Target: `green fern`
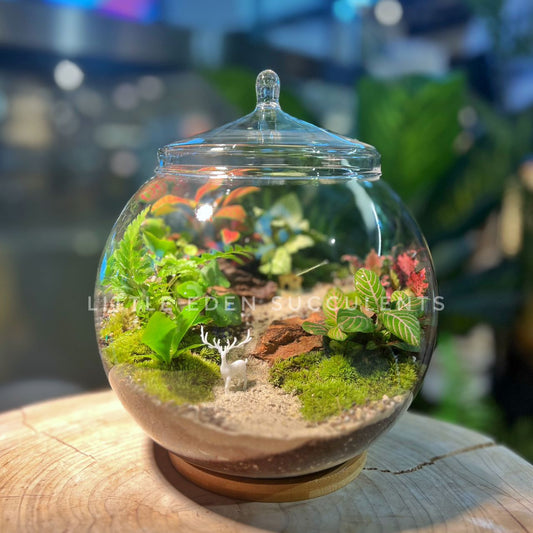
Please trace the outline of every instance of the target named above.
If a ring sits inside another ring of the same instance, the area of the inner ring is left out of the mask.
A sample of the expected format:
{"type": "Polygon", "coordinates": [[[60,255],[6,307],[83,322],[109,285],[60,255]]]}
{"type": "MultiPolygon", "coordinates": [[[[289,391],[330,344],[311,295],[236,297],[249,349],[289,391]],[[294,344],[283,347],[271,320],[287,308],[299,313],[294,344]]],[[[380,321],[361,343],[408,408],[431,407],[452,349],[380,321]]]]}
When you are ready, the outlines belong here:
{"type": "MultiPolygon", "coordinates": [[[[183,284],[187,282],[195,283],[200,292],[205,291],[208,286],[216,285],[229,286],[229,283],[218,268],[217,259],[226,259],[241,263],[254,256],[251,252],[241,246],[228,247],[225,251],[214,251],[188,257],[177,257],[175,246],[173,250],[165,246],[160,246],[163,239],[152,236],[146,240],[145,221],[150,209],[146,207],[127,227],[122,238],[108,261],[103,284],[105,290],[113,293],[115,301],[124,303],[124,307],[129,307],[136,301],[136,315],[141,318],[148,318],[154,310],[159,310],[163,304],[167,304],[178,315],[179,309],[174,288],[177,282],[183,284]],[[162,257],[157,257],[158,246],[163,250],[162,257]]],[[[179,296],[185,296],[178,290],[179,296]]]]}
{"type": "Polygon", "coordinates": [[[203,265],[215,259],[225,259],[233,261],[239,264],[243,264],[243,259],[252,259],[253,254],[248,247],[244,247],[239,245],[229,246],[225,251],[221,251],[206,252],[198,256],[190,258],[199,265],[203,265]]]}
{"type": "Polygon", "coordinates": [[[133,303],[133,299],[143,299],[146,292],[145,280],[153,274],[153,266],[143,242],[141,232],[141,227],[150,208],[146,208],[128,225],[120,242],[110,258],[103,284],[107,290],[113,292],[116,301],[124,301],[127,308],[133,303]]]}
{"type": "Polygon", "coordinates": [[[201,275],[198,269],[197,263],[190,258],[179,258],[174,255],[165,255],[158,263],[158,275],[161,279],[174,278],[178,278],[183,281],[196,281],[200,279],[201,275]]]}

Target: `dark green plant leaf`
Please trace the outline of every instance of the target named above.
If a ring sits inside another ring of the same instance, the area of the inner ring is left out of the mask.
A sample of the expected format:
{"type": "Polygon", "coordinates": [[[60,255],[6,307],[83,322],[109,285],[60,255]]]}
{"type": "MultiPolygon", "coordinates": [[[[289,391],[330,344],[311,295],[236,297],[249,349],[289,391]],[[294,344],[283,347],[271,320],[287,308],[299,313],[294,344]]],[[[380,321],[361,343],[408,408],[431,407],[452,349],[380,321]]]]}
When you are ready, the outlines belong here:
{"type": "Polygon", "coordinates": [[[146,218],[149,208],[146,208],[134,218],[126,228],[123,235],[110,256],[106,256],[102,264],[106,264],[102,283],[107,291],[112,291],[115,299],[124,303],[125,307],[130,307],[136,299],[139,303],[138,310],[139,311],[146,296],[146,279],[154,272],[151,260],[141,238],[141,227],[146,218]]]}
{"type": "Polygon", "coordinates": [[[143,233],[143,239],[146,246],[159,257],[162,257],[167,254],[174,253],[176,250],[176,244],[172,241],[166,239],[162,239],[157,237],[153,234],[145,230],[143,233]]]}
{"type": "Polygon", "coordinates": [[[143,232],[148,232],[160,239],[166,236],[170,233],[170,228],[165,223],[163,218],[159,218],[148,218],[143,222],[142,227],[143,232]]]}
{"type": "Polygon", "coordinates": [[[180,284],[176,287],[176,293],[185,298],[198,298],[203,295],[204,295],[205,291],[205,287],[201,284],[193,281],[187,281],[180,284]]]}
{"type": "Polygon", "coordinates": [[[151,317],[147,324],[142,338],[142,342],[151,348],[162,362],[167,364],[170,363],[173,351],[174,337],[176,330],[176,323],[164,313],[157,311],[151,317]]]}
{"type": "Polygon", "coordinates": [[[454,141],[460,131],[457,115],[465,100],[465,80],[463,75],[453,74],[436,78],[413,76],[384,81],[367,77],[362,79],[358,85],[359,108],[358,129],[359,137],[378,147],[382,155],[384,175],[391,176],[391,184],[403,198],[409,201],[418,200],[419,206],[430,185],[448,172],[458,158],[454,148],[454,141]],[[437,114],[435,110],[446,110],[437,114]],[[418,176],[424,176],[424,180],[420,180],[418,176]]]}
{"type": "Polygon", "coordinates": [[[212,287],[219,286],[227,288],[230,286],[229,280],[225,277],[220,268],[216,260],[210,260],[202,270],[202,274],[208,286],[212,287]]]}
{"type": "Polygon", "coordinates": [[[366,333],[373,332],[375,328],[373,321],[357,309],[342,309],[338,311],[337,320],[337,324],[344,333],[352,333],[359,332],[366,333]]]}
{"type": "Polygon", "coordinates": [[[395,341],[391,342],[389,342],[385,345],[404,351],[411,352],[420,352],[420,346],[414,346],[409,344],[402,341],[395,341]]]}
{"type": "Polygon", "coordinates": [[[235,262],[239,264],[243,264],[244,260],[253,258],[253,254],[247,246],[236,245],[232,246],[227,246],[224,251],[215,251],[203,253],[199,256],[192,257],[189,259],[198,265],[205,265],[209,262],[215,259],[227,259],[235,262]]]}
{"type": "Polygon", "coordinates": [[[380,321],[383,323],[384,327],[394,335],[408,344],[417,347],[420,345],[421,328],[420,323],[415,313],[411,311],[399,310],[394,310],[392,311],[384,311],[378,315],[380,321]]]}
{"type": "Polygon", "coordinates": [[[365,268],[360,268],[356,273],[354,277],[356,291],[362,302],[363,306],[377,313],[382,307],[386,300],[386,295],[385,290],[381,283],[378,275],[374,272],[365,268]]]}
{"type": "Polygon", "coordinates": [[[183,338],[190,328],[198,323],[200,319],[200,314],[206,306],[207,300],[206,298],[200,298],[184,307],[176,318],[177,330],[173,340],[173,346],[177,349],[183,338]]]}
{"type": "Polygon", "coordinates": [[[205,346],[203,343],[199,343],[197,344],[191,344],[183,347],[178,350],[177,351],[175,355],[177,355],[187,351],[194,350],[202,348],[206,347],[205,346]]]}

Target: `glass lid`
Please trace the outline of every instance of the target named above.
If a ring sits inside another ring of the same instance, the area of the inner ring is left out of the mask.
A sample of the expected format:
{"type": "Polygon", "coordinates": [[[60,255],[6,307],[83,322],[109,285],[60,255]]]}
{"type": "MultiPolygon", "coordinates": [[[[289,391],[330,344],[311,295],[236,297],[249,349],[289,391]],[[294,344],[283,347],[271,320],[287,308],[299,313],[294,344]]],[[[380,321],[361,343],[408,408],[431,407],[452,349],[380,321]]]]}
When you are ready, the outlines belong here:
{"type": "Polygon", "coordinates": [[[297,178],[355,178],[373,181],[381,176],[380,154],[373,146],[323,129],[293,117],[282,110],[279,104],[280,83],[277,74],[271,70],[265,70],[258,75],[256,82],[257,105],[253,112],[233,122],[185,140],[170,144],[159,150],[159,172],[198,176],[266,177],[297,178]]]}

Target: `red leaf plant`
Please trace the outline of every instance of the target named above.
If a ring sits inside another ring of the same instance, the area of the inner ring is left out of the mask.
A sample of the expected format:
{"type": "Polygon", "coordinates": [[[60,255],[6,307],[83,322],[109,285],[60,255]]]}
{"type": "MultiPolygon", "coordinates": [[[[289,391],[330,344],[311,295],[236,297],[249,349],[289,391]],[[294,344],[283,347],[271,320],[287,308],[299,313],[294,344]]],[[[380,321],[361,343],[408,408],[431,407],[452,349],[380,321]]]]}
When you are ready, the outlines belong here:
{"type": "Polygon", "coordinates": [[[219,226],[221,222],[225,221],[219,232],[221,241],[225,244],[231,244],[237,242],[241,237],[243,233],[251,230],[246,223],[247,215],[245,209],[238,202],[245,196],[258,191],[259,187],[251,186],[240,187],[225,194],[225,190],[221,188],[222,180],[210,180],[196,191],[194,198],[188,198],[171,194],[166,194],[155,201],[150,209],[153,216],[163,216],[172,212],[179,206],[184,206],[189,213],[188,218],[192,224],[196,225],[200,222],[212,221],[219,226]],[[212,200],[212,193],[218,192],[216,197],[212,200]],[[198,217],[204,207],[203,218],[198,217]]]}
{"type": "Polygon", "coordinates": [[[390,298],[391,294],[396,290],[409,290],[415,297],[424,297],[429,285],[426,278],[426,268],[420,268],[420,262],[416,257],[417,251],[411,249],[399,254],[378,255],[373,248],[367,255],[363,262],[358,256],[352,255],[342,255],[341,260],[349,263],[354,274],[358,269],[363,267],[373,271],[380,277],[381,283],[386,290],[387,297],[390,298]]]}

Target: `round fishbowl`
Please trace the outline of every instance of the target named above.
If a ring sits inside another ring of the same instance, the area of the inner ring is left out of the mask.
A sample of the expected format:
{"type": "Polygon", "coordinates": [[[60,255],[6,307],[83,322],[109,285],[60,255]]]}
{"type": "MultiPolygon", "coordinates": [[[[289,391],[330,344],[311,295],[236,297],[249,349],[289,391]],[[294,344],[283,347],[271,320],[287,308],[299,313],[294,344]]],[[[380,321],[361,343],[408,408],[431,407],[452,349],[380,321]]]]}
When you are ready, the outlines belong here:
{"type": "Polygon", "coordinates": [[[96,329],[101,357],[112,389],[145,432],[171,453],[175,464],[210,475],[261,482],[321,474],[339,466],[364,458],[364,451],[407,409],[420,386],[434,348],[436,332],[436,282],[429,250],[417,225],[395,193],[381,180],[380,157],[375,147],[327,131],[287,115],[278,105],[279,79],[273,71],[263,71],[256,80],[257,106],[252,113],[228,125],[159,149],[159,167],[125,207],[111,233],[103,253],[96,284],[96,329]]]}

